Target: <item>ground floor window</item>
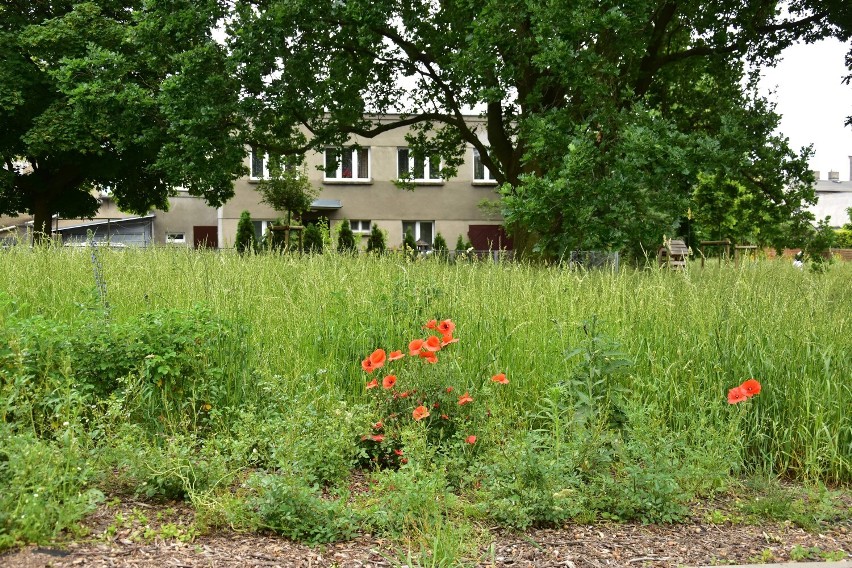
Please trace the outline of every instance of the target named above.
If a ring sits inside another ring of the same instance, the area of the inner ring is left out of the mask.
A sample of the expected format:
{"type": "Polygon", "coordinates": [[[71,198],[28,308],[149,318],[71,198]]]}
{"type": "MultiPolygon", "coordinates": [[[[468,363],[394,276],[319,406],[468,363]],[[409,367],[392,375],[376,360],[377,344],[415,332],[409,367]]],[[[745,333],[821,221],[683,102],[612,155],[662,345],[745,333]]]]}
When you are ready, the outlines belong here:
{"type": "Polygon", "coordinates": [[[184,232],[166,232],[166,242],[172,244],[186,244],[186,236],[184,232]]]}
{"type": "Polygon", "coordinates": [[[351,230],[355,233],[369,233],[371,230],[371,220],[351,220],[350,223],[351,230]]]}
{"type": "Polygon", "coordinates": [[[402,221],[402,231],[404,236],[408,230],[410,231],[414,237],[415,241],[422,241],[430,246],[433,244],[434,226],[434,221],[402,221]]]}

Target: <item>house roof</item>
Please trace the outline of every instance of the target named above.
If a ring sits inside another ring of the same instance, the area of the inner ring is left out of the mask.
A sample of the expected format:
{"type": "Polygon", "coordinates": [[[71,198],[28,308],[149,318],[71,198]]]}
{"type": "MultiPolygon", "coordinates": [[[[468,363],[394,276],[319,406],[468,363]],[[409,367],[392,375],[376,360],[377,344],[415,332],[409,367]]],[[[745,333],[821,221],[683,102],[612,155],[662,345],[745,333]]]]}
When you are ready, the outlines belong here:
{"type": "Polygon", "coordinates": [[[829,180],[816,180],[815,191],[818,193],[852,192],[852,181],[848,180],[837,181],[829,180]]]}
{"type": "Polygon", "coordinates": [[[76,225],[60,227],[54,231],[58,232],[62,232],[67,230],[76,229],[87,227],[106,225],[108,224],[113,225],[122,224],[142,220],[146,220],[155,218],[155,214],[149,214],[149,215],[125,218],[121,218],[98,221],[93,221],[76,225]]]}

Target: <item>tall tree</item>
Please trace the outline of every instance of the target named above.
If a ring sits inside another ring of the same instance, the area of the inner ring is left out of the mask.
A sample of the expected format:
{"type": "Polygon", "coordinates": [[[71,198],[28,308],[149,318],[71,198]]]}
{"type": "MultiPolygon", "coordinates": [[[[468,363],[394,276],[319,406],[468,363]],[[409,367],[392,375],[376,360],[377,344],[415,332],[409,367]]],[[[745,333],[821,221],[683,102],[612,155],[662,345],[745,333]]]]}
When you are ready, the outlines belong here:
{"type": "Polygon", "coordinates": [[[141,214],[153,207],[167,209],[167,197],[174,186],[182,186],[216,206],[233,194],[233,181],[242,171],[243,146],[235,135],[238,86],[226,68],[225,50],[211,38],[211,31],[224,14],[225,4],[216,0],[110,0],[34,2],[27,0],[7,0],[0,5],[0,156],[0,214],[33,214],[36,236],[48,234],[51,216],[82,217],[94,215],[99,205],[90,192],[95,186],[109,188],[121,209],[141,214]]]}
{"type": "Polygon", "coordinates": [[[655,241],[686,212],[699,173],[751,179],[759,207],[777,207],[779,193],[784,201],[808,194],[785,195],[780,175],[766,176],[766,171],[785,170],[796,183],[807,185],[803,158],[762,128],[748,128],[755,112],[767,123],[772,113],[754,93],[746,70],[772,62],[783,49],[800,38],[814,40],[839,30],[816,0],[790,1],[783,12],[777,0],[628,0],[614,3],[589,0],[518,1],[352,0],[318,3],[308,0],[255,0],[237,3],[230,25],[231,48],[244,89],[244,110],[253,120],[255,143],[288,153],[343,142],[352,134],[370,137],[398,127],[412,127],[409,143],[419,155],[442,154],[445,175],[453,174],[467,146],[474,147],[502,187],[505,215],[519,246],[552,255],[574,248],[595,247],[622,248],[655,241]],[[732,150],[723,144],[734,130],[746,137],[735,147],[746,152],[728,164],[732,150]],[[484,123],[477,126],[463,117],[471,108],[482,112],[484,123]]]}

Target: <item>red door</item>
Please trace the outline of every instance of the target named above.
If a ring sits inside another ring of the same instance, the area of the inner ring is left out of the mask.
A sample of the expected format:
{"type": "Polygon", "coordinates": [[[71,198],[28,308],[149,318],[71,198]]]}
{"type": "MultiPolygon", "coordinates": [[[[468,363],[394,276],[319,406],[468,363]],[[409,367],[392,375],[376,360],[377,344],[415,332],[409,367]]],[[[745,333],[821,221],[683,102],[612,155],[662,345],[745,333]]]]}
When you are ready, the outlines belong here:
{"type": "Polygon", "coordinates": [[[511,238],[507,236],[503,227],[499,225],[469,225],[468,237],[475,250],[509,250],[513,249],[513,244],[511,238]]]}
{"type": "Polygon", "coordinates": [[[218,248],[218,230],[217,226],[194,226],[193,231],[193,240],[195,248],[218,248]]]}

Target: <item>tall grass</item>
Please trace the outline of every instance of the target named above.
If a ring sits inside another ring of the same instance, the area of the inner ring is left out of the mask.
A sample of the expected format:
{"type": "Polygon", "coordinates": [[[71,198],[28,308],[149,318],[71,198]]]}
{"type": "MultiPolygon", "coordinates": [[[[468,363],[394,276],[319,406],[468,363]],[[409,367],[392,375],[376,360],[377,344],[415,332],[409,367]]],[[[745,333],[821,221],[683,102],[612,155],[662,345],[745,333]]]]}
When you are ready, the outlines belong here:
{"type": "MultiPolygon", "coordinates": [[[[574,362],[565,359],[564,352],[583,341],[582,323],[596,315],[605,334],[617,341],[634,362],[629,379],[632,400],[679,433],[740,429],[744,469],[845,484],[852,480],[852,292],[852,264],[838,264],[822,275],[795,270],[786,263],[768,261],[677,272],[650,270],[587,273],[517,264],[447,264],[432,261],[408,262],[395,258],[322,256],[253,256],[161,248],[145,250],[99,251],[112,322],[127,321],[147,311],[198,305],[247,326],[245,360],[228,363],[244,370],[242,388],[231,397],[265,400],[271,404],[314,393],[326,400],[358,401],[363,395],[365,379],[358,362],[375,348],[403,349],[429,318],[452,318],[458,325],[460,359],[457,372],[460,387],[478,385],[497,372],[505,372],[513,382],[513,397],[502,397],[496,411],[522,428],[541,395],[570,375],[574,362]],[[764,391],[745,410],[726,405],[726,391],[750,377],[759,379],[764,391]],[[258,385],[274,385],[273,392],[257,392],[258,385]]],[[[73,322],[97,303],[90,250],[45,250],[16,247],[0,253],[0,318],[13,300],[18,318],[38,314],[55,321],[73,322]]]]}

